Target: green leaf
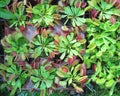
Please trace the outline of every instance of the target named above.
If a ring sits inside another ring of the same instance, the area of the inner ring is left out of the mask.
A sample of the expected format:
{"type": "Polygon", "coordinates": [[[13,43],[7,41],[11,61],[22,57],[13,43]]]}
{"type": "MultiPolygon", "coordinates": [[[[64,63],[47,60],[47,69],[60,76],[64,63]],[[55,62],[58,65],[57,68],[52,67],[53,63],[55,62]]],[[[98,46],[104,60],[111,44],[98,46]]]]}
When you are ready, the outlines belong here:
{"type": "Polygon", "coordinates": [[[0,8],[0,17],[4,19],[10,19],[14,18],[14,14],[9,11],[5,9],[0,8]]]}
{"type": "Polygon", "coordinates": [[[15,72],[16,71],[11,68],[7,68],[7,72],[12,73],[14,74],[15,72]]]}
{"type": "Polygon", "coordinates": [[[54,5],[50,6],[51,7],[47,10],[47,14],[50,15],[54,13],[54,9],[55,11],[57,8],[57,6],[55,5],[54,5]]]}
{"type": "Polygon", "coordinates": [[[105,83],[105,86],[108,88],[112,87],[115,82],[116,81],[112,79],[108,81],[105,83]]]}
{"type": "Polygon", "coordinates": [[[112,7],[114,6],[110,4],[109,4],[106,2],[102,0],[101,1],[101,7],[103,10],[107,10],[111,8],[112,7]]]}
{"type": "Polygon", "coordinates": [[[59,84],[64,87],[66,87],[67,83],[66,81],[60,81],[59,84]]]}
{"type": "Polygon", "coordinates": [[[15,84],[16,89],[19,88],[21,92],[21,84],[22,86],[21,82],[22,83],[20,79],[18,79],[15,84]]]}
{"type": "Polygon", "coordinates": [[[89,50],[91,50],[95,49],[96,45],[94,44],[89,44],[88,46],[89,50]]]}
{"type": "Polygon", "coordinates": [[[88,2],[90,6],[90,7],[94,8],[99,11],[101,11],[100,7],[97,5],[97,2],[88,1],[88,2]]]}
{"type": "Polygon", "coordinates": [[[39,81],[34,84],[34,88],[39,88],[40,82],[39,81]]]}
{"type": "Polygon", "coordinates": [[[76,16],[80,16],[84,15],[84,11],[79,9],[79,7],[77,13],[76,11],[76,16]]]}
{"type": "Polygon", "coordinates": [[[79,56],[80,53],[79,52],[75,50],[71,50],[71,51],[74,55],[79,56]]]}
{"type": "Polygon", "coordinates": [[[77,42],[72,45],[74,47],[79,47],[81,45],[80,42],[77,42]]]}
{"type": "Polygon", "coordinates": [[[40,86],[41,91],[42,90],[46,89],[46,85],[42,80],[42,82],[40,86]]]}
{"type": "Polygon", "coordinates": [[[36,82],[40,81],[40,78],[32,76],[31,77],[30,79],[34,82],[36,82]]]}
{"type": "Polygon", "coordinates": [[[115,81],[110,90],[110,91],[109,95],[112,96],[114,91],[115,85],[118,83],[116,82],[115,81]]]}
{"type": "Polygon", "coordinates": [[[70,78],[68,82],[69,86],[72,82],[72,78],[70,78]]]}
{"type": "Polygon", "coordinates": [[[106,14],[117,15],[115,16],[120,16],[120,12],[119,9],[115,9],[113,8],[105,12],[106,14]]]}
{"type": "Polygon", "coordinates": [[[98,57],[102,56],[102,51],[100,51],[96,53],[97,58],[98,57]]]}
{"type": "Polygon", "coordinates": [[[40,8],[43,6],[40,4],[37,5],[32,8],[33,13],[36,14],[40,14],[40,8]]]}
{"type": "Polygon", "coordinates": [[[116,40],[113,40],[115,39],[108,37],[104,37],[114,44],[116,43],[116,40]]]}
{"type": "Polygon", "coordinates": [[[47,80],[45,81],[47,88],[48,88],[52,87],[53,81],[54,80],[47,80]]]}
{"type": "Polygon", "coordinates": [[[62,55],[60,57],[61,61],[62,60],[65,58],[66,52],[62,53],[62,55]]]}
{"type": "Polygon", "coordinates": [[[7,70],[8,68],[8,67],[1,63],[0,64],[0,70],[7,70]]]}
{"type": "Polygon", "coordinates": [[[72,14],[73,16],[73,14],[70,7],[69,6],[64,8],[64,13],[71,16],[72,14]]]}
{"type": "Polygon", "coordinates": [[[4,7],[10,3],[10,0],[1,0],[0,3],[0,7],[4,7]]]}
{"type": "Polygon", "coordinates": [[[55,73],[60,77],[65,78],[65,74],[59,70],[55,73]]]}
{"type": "Polygon", "coordinates": [[[96,83],[99,85],[103,85],[105,83],[106,79],[102,78],[101,79],[97,78],[96,83]]]}

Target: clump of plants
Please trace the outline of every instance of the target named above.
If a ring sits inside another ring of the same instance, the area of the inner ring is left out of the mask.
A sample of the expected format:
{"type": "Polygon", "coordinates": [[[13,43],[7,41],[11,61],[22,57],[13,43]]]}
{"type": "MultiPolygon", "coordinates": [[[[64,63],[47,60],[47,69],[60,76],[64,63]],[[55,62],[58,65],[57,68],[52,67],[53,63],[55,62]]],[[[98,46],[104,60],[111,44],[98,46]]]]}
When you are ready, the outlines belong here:
{"type": "MultiPolygon", "coordinates": [[[[106,94],[110,94],[107,96],[112,96],[117,93],[115,93],[120,81],[120,12],[119,8],[120,2],[117,0],[90,0],[86,1],[82,0],[61,0],[57,1],[51,0],[27,0],[21,1],[5,0],[0,2],[0,17],[4,19],[5,23],[5,36],[1,41],[2,46],[3,44],[5,54],[4,58],[5,60],[4,64],[0,63],[0,74],[4,83],[3,83],[10,93],[10,96],[13,96],[19,93],[22,94],[30,94],[23,91],[24,90],[34,92],[38,91],[40,96],[54,96],[51,94],[56,94],[56,90],[64,96],[61,92],[65,90],[72,96],[76,94],[84,94],[87,96],[89,91],[93,93],[98,90],[98,86],[101,90],[106,90],[106,94]],[[88,90],[85,92],[86,88],[88,90]]],[[[99,93],[98,96],[102,96],[99,93]]]]}

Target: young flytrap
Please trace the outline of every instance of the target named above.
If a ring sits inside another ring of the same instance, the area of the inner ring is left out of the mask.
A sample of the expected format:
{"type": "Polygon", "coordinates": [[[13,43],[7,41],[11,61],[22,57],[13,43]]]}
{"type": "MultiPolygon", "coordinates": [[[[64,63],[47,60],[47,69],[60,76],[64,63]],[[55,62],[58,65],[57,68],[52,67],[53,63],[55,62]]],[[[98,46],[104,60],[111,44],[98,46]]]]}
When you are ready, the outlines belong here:
{"type": "MultiPolygon", "coordinates": [[[[14,96],[21,92],[24,90],[35,92],[33,91],[40,91],[39,94],[41,96],[51,96],[50,94],[57,90],[61,92],[61,91],[65,90],[73,96],[73,91],[75,93],[88,95],[85,91],[89,89],[92,90],[88,85],[91,84],[96,87],[97,84],[100,87],[101,91],[106,90],[109,92],[108,96],[116,95],[114,89],[117,89],[117,85],[119,85],[120,79],[120,16],[120,11],[119,7],[120,3],[118,0],[87,0],[89,1],[81,0],[60,0],[56,1],[52,0],[27,0],[21,1],[5,0],[0,2],[0,17],[3,18],[6,23],[5,25],[5,29],[7,27],[7,33],[1,41],[2,46],[3,44],[5,55],[5,64],[0,64],[0,74],[4,83],[3,83],[10,93],[10,96],[14,96]],[[8,23],[9,28],[6,25],[8,23]],[[88,72],[93,71],[90,73],[88,72]]],[[[107,93],[103,93],[104,96],[107,93]]],[[[99,93],[97,96],[101,96],[99,93]]]]}

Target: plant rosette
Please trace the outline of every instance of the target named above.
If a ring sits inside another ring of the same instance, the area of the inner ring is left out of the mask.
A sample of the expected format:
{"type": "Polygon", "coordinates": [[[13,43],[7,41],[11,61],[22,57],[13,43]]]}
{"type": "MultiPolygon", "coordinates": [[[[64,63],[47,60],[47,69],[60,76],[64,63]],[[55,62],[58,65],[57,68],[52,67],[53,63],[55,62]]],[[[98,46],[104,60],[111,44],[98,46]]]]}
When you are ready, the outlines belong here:
{"type": "Polygon", "coordinates": [[[84,38],[78,41],[77,41],[73,32],[69,32],[71,33],[65,37],[61,36],[58,37],[57,35],[57,39],[55,36],[55,40],[59,43],[55,46],[58,46],[56,47],[60,54],[61,54],[60,59],[63,60],[67,61],[67,58],[70,57],[70,59],[73,55],[77,56],[82,60],[83,60],[82,53],[81,55],[81,50],[85,49],[84,48],[84,45],[86,41],[84,38]]]}
{"type": "Polygon", "coordinates": [[[88,76],[87,78],[86,73],[83,72],[86,72],[81,70],[86,70],[86,68],[84,64],[80,64],[78,63],[72,66],[70,65],[63,66],[58,69],[57,74],[60,78],[59,82],[58,83],[59,85],[65,88],[69,86],[73,86],[73,87],[76,91],[76,92],[80,93],[84,91],[83,90],[81,85],[82,83],[82,85],[85,84],[85,81],[86,83],[88,76]]]}
{"type": "MultiPolygon", "coordinates": [[[[118,16],[120,16],[119,11],[119,9],[115,8],[113,5],[108,3],[103,0],[99,1],[93,1],[95,2],[91,1],[88,1],[88,3],[90,7],[91,8],[96,10],[98,12],[96,13],[95,11],[96,14],[99,12],[98,16],[99,20],[104,20],[108,19],[106,20],[111,19],[109,18],[113,15],[117,17],[118,16]]],[[[95,17],[96,17],[96,16],[95,15],[95,17]]]]}
{"type": "Polygon", "coordinates": [[[56,51],[56,49],[54,48],[56,48],[54,43],[54,39],[52,35],[48,34],[44,35],[46,34],[43,33],[39,34],[33,39],[29,45],[30,49],[31,47],[32,58],[37,58],[39,56],[44,56],[42,57],[48,56],[51,54],[49,53],[56,51]]]}
{"type": "MultiPolygon", "coordinates": [[[[4,78],[4,82],[7,84],[7,88],[11,89],[10,90],[10,96],[14,96],[15,92],[19,89],[19,91],[21,91],[24,85],[25,85],[29,75],[30,75],[27,70],[24,70],[22,66],[19,66],[17,62],[13,62],[13,57],[10,56],[6,57],[7,61],[6,64],[0,64],[0,70],[1,68],[0,73],[3,77],[4,78]]],[[[27,63],[26,64],[27,66],[27,63]]]]}
{"type": "Polygon", "coordinates": [[[15,56],[15,60],[20,61],[22,61],[29,57],[29,53],[28,44],[29,43],[27,39],[25,38],[21,32],[15,32],[11,34],[9,34],[9,35],[4,37],[1,41],[1,42],[4,47],[6,55],[8,54],[9,56],[11,54],[14,58],[15,56]]]}

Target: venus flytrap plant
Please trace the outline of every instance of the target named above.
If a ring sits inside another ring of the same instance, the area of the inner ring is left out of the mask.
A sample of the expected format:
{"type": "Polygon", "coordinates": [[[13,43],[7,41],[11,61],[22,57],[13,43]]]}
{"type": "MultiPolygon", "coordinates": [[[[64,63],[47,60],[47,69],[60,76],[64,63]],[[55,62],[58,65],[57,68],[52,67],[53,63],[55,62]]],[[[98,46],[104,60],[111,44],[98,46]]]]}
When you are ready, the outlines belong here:
{"type": "Polygon", "coordinates": [[[83,39],[79,41],[76,40],[75,37],[74,33],[72,31],[70,34],[65,37],[61,36],[60,37],[58,41],[57,50],[58,48],[59,53],[61,53],[60,59],[62,60],[67,58],[65,57],[72,57],[73,55],[77,56],[81,57],[79,58],[83,60],[83,58],[80,52],[83,48],[84,50],[84,44],[86,41],[87,40],[83,39]]]}
{"type": "Polygon", "coordinates": [[[115,79],[119,77],[117,73],[119,71],[119,67],[118,67],[117,72],[111,68],[115,68],[115,66],[120,66],[119,65],[119,59],[118,53],[116,53],[119,49],[116,45],[118,41],[116,40],[117,36],[116,34],[119,28],[119,22],[114,22],[116,23],[112,24],[108,21],[104,23],[98,23],[98,25],[92,24],[88,27],[87,32],[89,32],[87,36],[88,40],[89,38],[89,43],[87,47],[86,54],[84,56],[84,63],[88,65],[87,66],[89,69],[93,63],[94,64],[96,65],[95,72],[91,77],[92,81],[96,82],[102,88],[106,88],[110,89],[110,93],[108,94],[112,94],[109,96],[112,96],[117,80],[118,79],[115,79]]]}
{"type": "Polygon", "coordinates": [[[47,36],[42,36],[44,35],[40,34],[38,35],[37,35],[31,43],[30,45],[31,49],[32,53],[33,51],[32,57],[35,58],[39,56],[48,56],[51,52],[55,51],[55,45],[53,41],[54,41],[54,38],[48,34],[47,36]]]}
{"type": "Polygon", "coordinates": [[[66,22],[65,20],[64,25],[65,25],[70,21],[73,27],[83,25],[83,22],[84,24],[86,20],[83,18],[79,16],[83,16],[85,12],[81,9],[79,8],[71,7],[67,6],[66,8],[65,6],[63,13],[62,18],[66,18],[66,22]]]}
{"type": "Polygon", "coordinates": [[[13,96],[15,93],[18,88],[21,92],[22,88],[22,87],[25,83],[28,77],[27,70],[25,70],[23,71],[22,67],[18,66],[19,65],[15,62],[11,62],[13,61],[13,57],[9,56],[8,56],[7,60],[8,60],[6,64],[0,64],[0,69],[1,69],[0,73],[3,77],[5,82],[8,86],[9,87],[11,92],[10,91],[10,96],[13,96]]]}
{"type": "Polygon", "coordinates": [[[11,19],[13,20],[9,20],[10,26],[10,27],[14,27],[12,26],[17,27],[22,27],[20,26],[25,27],[26,23],[26,20],[27,18],[25,14],[25,6],[23,2],[20,2],[13,5],[14,6],[13,9],[14,18],[11,19]]]}
{"type": "MultiPolygon", "coordinates": [[[[65,88],[68,86],[71,86],[69,85],[73,86],[73,87],[76,91],[76,92],[80,93],[84,91],[83,90],[81,86],[81,85],[85,83],[87,79],[86,73],[85,69],[86,71],[86,68],[84,64],[79,64],[77,60],[74,60],[71,65],[63,66],[58,69],[57,74],[60,78],[59,85],[65,88]]],[[[71,58],[70,58],[68,59],[73,59],[71,58]]]]}
{"type": "Polygon", "coordinates": [[[55,76],[55,72],[54,74],[55,70],[52,66],[50,62],[49,63],[45,61],[45,63],[43,60],[43,64],[40,65],[38,69],[34,69],[32,70],[32,74],[30,78],[34,84],[34,88],[38,88],[42,91],[40,91],[40,96],[45,96],[49,93],[46,93],[47,89],[52,87],[55,76]]]}
{"type": "Polygon", "coordinates": [[[1,42],[5,49],[5,54],[6,52],[9,56],[11,54],[14,58],[15,56],[15,61],[19,56],[20,58],[20,60],[25,60],[27,58],[29,51],[28,46],[28,42],[26,38],[25,38],[21,32],[16,32],[12,34],[8,34],[10,35],[4,37],[1,41],[1,42]]]}
{"type": "MultiPolygon", "coordinates": [[[[109,96],[112,96],[114,91],[115,86],[118,81],[118,79],[116,78],[118,78],[120,74],[119,75],[120,67],[118,64],[118,66],[114,65],[118,63],[119,64],[119,62],[115,63],[117,62],[113,62],[110,64],[105,64],[107,65],[111,65],[109,67],[103,66],[102,67],[100,62],[98,62],[97,65],[96,70],[94,75],[92,75],[91,80],[95,82],[102,88],[106,88],[110,90],[109,92],[109,96]]],[[[109,61],[108,63],[110,63],[109,61]]]]}
{"type": "Polygon", "coordinates": [[[120,16],[119,14],[120,14],[118,9],[114,8],[113,5],[106,2],[104,0],[94,1],[90,0],[92,1],[88,1],[90,8],[94,8],[95,10],[99,11],[99,17],[98,15],[99,20],[102,20],[111,19],[109,18],[113,15],[118,16],[120,16]]]}
{"type": "Polygon", "coordinates": [[[104,60],[103,59],[106,53],[107,57],[109,54],[110,58],[112,56],[114,56],[116,49],[116,45],[115,45],[117,42],[118,41],[114,38],[117,38],[116,34],[115,36],[117,29],[118,31],[119,23],[117,22],[113,24],[109,23],[111,22],[107,22],[105,23],[100,23],[99,26],[98,26],[94,25],[90,28],[88,27],[87,31],[90,32],[87,36],[88,38],[92,38],[93,39],[89,39],[89,45],[87,46],[88,48],[86,51],[87,54],[84,57],[84,59],[85,63],[89,63],[88,65],[90,68],[90,62],[95,64],[95,63],[97,60],[98,59],[104,60]],[[96,28],[94,31],[95,26],[96,26],[96,28]],[[93,30],[91,30],[92,28],[93,30]]]}
{"type": "Polygon", "coordinates": [[[53,16],[57,7],[58,6],[46,4],[39,4],[37,5],[32,8],[32,12],[33,16],[32,19],[32,23],[36,25],[37,26],[39,26],[46,27],[52,23],[53,23],[54,19],[54,16],[53,16]]]}

